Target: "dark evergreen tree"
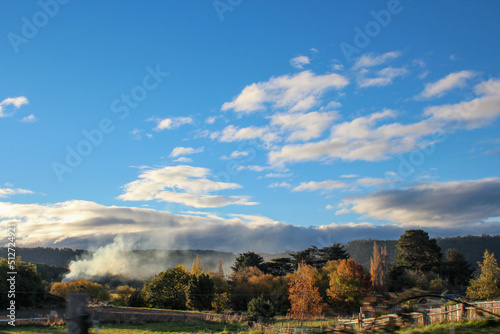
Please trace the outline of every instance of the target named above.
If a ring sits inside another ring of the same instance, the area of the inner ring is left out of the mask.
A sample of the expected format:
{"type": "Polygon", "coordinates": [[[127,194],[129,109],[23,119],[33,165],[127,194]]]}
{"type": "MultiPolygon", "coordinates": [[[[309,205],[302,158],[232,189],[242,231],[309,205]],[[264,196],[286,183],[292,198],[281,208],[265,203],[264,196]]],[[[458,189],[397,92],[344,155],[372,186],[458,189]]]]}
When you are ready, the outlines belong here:
{"type": "Polygon", "coordinates": [[[215,289],[214,288],[214,282],[209,275],[203,273],[197,276],[195,275],[191,275],[188,282],[187,289],[187,302],[186,306],[191,309],[196,310],[210,310],[215,289]]]}
{"type": "Polygon", "coordinates": [[[264,261],[263,257],[253,252],[246,252],[248,253],[243,253],[238,256],[235,261],[235,264],[230,268],[236,272],[240,270],[241,269],[251,267],[256,267],[260,269],[262,269],[262,265],[264,261]]]}
{"type": "Polygon", "coordinates": [[[294,269],[293,258],[283,257],[281,258],[277,258],[273,259],[269,262],[266,262],[262,265],[264,273],[273,275],[274,276],[285,276],[290,273],[293,273],[294,269]]]}
{"type": "Polygon", "coordinates": [[[446,278],[448,285],[449,289],[453,292],[457,294],[464,294],[467,286],[472,278],[473,270],[471,269],[471,265],[467,262],[463,253],[457,249],[451,248],[446,250],[445,255],[445,261],[442,266],[442,273],[446,278]]]}
{"type": "Polygon", "coordinates": [[[430,239],[426,231],[415,229],[411,229],[406,231],[399,239],[396,245],[397,249],[397,266],[423,272],[436,271],[440,269],[442,255],[440,247],[437,244],[435,239],[430,239]]]}

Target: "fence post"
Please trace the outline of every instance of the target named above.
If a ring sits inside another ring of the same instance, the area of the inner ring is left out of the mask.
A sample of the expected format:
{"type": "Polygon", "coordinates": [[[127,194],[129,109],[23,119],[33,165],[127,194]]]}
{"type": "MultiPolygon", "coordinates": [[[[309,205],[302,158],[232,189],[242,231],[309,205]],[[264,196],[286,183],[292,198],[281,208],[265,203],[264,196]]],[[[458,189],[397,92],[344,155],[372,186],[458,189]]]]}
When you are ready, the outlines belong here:
{"type": "Polygon", "coordinates": [[[89,300],[89,295],[86,293],[68,293],[67,316],[67,324],[68,334],[88,334],[89,325],[90,319],[90,313],[88,308],[89,300]]]}

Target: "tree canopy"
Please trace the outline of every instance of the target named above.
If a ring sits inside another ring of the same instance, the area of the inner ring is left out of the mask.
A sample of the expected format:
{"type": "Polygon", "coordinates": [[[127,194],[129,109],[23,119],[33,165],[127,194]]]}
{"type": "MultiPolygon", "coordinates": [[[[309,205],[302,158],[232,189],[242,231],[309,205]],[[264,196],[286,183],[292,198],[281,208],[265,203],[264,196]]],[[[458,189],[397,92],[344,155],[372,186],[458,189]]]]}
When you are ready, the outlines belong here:
{"type": "Polygon", "coordinates": [[[442,256],[440,247],[437,244],[435,239],[430,239],[426,231],[415,229],[411,229],[406,231],[399,239],[396,245],[397,249],[397,265],[404,268],[416,270],[422,272],[427,272],[439,269],[442,256]]]}
{"type": "Polygon", "coordinates": [[[496,259],[494,253],[490,253],[486,249],[482,263],[479,263],[479,265],[481,272],[479,276],[471,281],[467,289],[467,295],[472,299],[494,299],[500,295],[500,290],[499,286],[500,282],[500,270],[496,259]]]}

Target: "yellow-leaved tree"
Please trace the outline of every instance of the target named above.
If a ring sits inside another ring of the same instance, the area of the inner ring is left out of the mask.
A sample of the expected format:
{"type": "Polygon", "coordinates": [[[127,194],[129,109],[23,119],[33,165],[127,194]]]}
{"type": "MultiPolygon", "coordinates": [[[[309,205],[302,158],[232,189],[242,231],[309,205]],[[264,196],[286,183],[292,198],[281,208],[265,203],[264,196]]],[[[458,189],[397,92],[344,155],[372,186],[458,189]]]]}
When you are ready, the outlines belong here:
{"type": "Polygon", "coordinates": [[[322,299],[320,295],[318,287],[316,286],[319,278],[319,271],[312,266],[302,263],[294,273],[287,276],[289,283],[289,298],[291,305],[290,312],[294,318],[302,320],[313,318],[320,315],[323,309],[322,299]]]}

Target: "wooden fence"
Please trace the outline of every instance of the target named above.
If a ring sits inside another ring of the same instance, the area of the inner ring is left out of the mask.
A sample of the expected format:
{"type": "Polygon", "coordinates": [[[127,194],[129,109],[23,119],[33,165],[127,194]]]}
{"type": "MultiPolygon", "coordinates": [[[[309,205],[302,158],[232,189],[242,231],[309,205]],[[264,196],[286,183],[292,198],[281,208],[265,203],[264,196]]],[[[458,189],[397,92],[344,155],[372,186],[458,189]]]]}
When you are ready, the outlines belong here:
{"type": "MultiPolygon", "coordinates": [[[[453,322],[464,320],[489,318],[493,316],[491,313],[498,315],[500,320],[500,301],[488,301],[486,302],[472,302],[468,303],[470,306],[461,303],[453,305],[449,305],[435,308],[430,308],[423,311],[406,314],[406,319],[411,325],[422,326],[438,323],[453,322]]],[[[386,326],[392,322],[402,322],[402,316],[395,314],[391,314],[370,318],[364,318],[360,315],[357,319],[343,319],[339,320],[339,328],[363,329],[370,328],[377,328],[386,326]]]]}

